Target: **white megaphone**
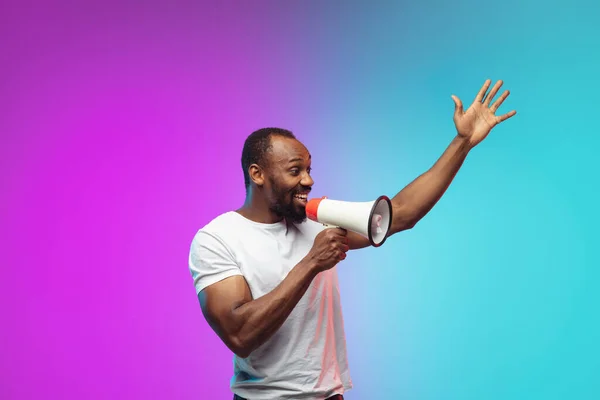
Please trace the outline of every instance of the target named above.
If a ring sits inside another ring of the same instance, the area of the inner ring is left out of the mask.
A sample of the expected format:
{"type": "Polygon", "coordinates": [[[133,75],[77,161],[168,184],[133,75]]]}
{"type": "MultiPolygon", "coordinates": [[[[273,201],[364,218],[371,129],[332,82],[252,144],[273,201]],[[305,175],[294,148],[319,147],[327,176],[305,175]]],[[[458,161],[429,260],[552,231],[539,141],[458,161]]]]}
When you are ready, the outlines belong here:
{"type": "Polygon", "coordinates": [[[329,199],[325,196],[321,198],[308,200],[306,207],[306,213],[308,218],[327,226],[343,228],[357,233],[369,239],[370,244],[375,247],[380,247],[385,241],[392,224],[392,207],[390,199],[387,196],[383,195],[373,201],[365,202],[349,202],[329,199]]]}

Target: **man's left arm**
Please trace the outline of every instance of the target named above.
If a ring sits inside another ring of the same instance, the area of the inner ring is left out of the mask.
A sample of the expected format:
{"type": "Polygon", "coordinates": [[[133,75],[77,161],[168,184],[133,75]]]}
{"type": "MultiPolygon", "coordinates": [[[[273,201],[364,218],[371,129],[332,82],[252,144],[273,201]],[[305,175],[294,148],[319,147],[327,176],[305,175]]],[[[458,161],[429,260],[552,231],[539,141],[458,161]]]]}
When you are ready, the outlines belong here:
{"type": "MultiPolygon", "coordinates": [[[[486,94],[492,81],[487,80],[478,93],[469,109],[463,111],[462,101],[455,96],[451,96],[455,103],[454,121],[457,131],[457,135],[434,165],[408,185],[392,198],[392,223],[388,236],[411,228],[428,213],[443,195],[453,180],[469,152],[487,136],[494,126],[516,114],[514,110],[498,117],[494,114],[509,94],[507,89],[493,104],[489,104],[502,85],[502,81],[498,81],[487,95],[486,94]]],[[[369,246],[369,240],[360,235],[348,230],[348,237],[351,250],[369,246]]]]}

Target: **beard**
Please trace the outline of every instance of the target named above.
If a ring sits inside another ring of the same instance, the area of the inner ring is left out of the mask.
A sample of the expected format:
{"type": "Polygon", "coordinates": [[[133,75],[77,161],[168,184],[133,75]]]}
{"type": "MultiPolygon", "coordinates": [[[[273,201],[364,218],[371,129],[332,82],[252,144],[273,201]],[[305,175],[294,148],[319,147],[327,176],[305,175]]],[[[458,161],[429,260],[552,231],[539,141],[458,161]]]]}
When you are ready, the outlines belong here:
{"type": "Polygon", "coordinates": [[[271,181],[274,198],[270,203],[269,208],[273,212],[278,216],[284,218],[288,221],[294,223],[300,223],[305,221],[307,217],[305,207],[299,206],[294,202],[294,195],[302,190],[299,187],[292,190],[285,190],[281,188],[273,181],[271,181]]]}

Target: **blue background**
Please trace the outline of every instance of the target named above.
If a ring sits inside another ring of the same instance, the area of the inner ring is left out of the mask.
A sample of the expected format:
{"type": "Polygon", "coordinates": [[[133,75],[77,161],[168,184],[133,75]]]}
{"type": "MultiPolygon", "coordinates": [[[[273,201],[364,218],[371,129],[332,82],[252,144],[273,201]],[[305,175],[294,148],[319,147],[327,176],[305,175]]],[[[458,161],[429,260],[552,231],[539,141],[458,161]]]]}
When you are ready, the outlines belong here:
{"type": "Polygon", "coordinates": [[[593,118],[598,109],[600,29],[594,24],[600,7],[592,2],[484,2],[462,1],[356,7],[326,30],[344,50],[327,59],[340,74],[331,86],[344,91],[327,110],[331,130],[344,151],[321,152],[314,157],[317,171],[323,157],[330,163],[318,181],[334,182],[331,196],[365,201],[383,193],[392,194],[432,165],[453,136],[451,93],[469,105],[485,78],[502,79],[512,94],[500,109],[501,114],[515,108],[518,114],[494,129],[487,139],[472,151],[443,199],[414,229],[391,238],[384,247],[354,254],[340,271],[351,364],[356,388],[347,399],[363,399],[392,394],[392,398],[423,399],[584,399],[600,397],[599,370],[598,274],[597,225],[597,166],[593,158],[600,143],[593,118]],[[343,174],[332,173],[331,166],[342,166],[343,174]]]}

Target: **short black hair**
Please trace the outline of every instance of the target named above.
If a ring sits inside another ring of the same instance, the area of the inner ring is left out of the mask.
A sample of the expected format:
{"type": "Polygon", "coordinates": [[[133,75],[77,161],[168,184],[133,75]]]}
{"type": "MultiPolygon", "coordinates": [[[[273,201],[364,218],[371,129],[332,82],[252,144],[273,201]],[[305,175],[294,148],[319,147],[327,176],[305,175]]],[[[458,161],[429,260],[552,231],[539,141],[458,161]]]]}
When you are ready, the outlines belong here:
{"type": "Polygon", "coordinates": [[[242,152],[241,162],[244,175],[244,179],[246,190],[248,190],[250,183],[250,179],[248,171],[250,165],[257,164],[265,168],[266,154],[272,146],[271,143],[271,136],[275,135],[293,139],[296,139],[295,135],[289,130],[275,127],[269,127],[257,130],[250,134],[245,141],[242,152]]]}

